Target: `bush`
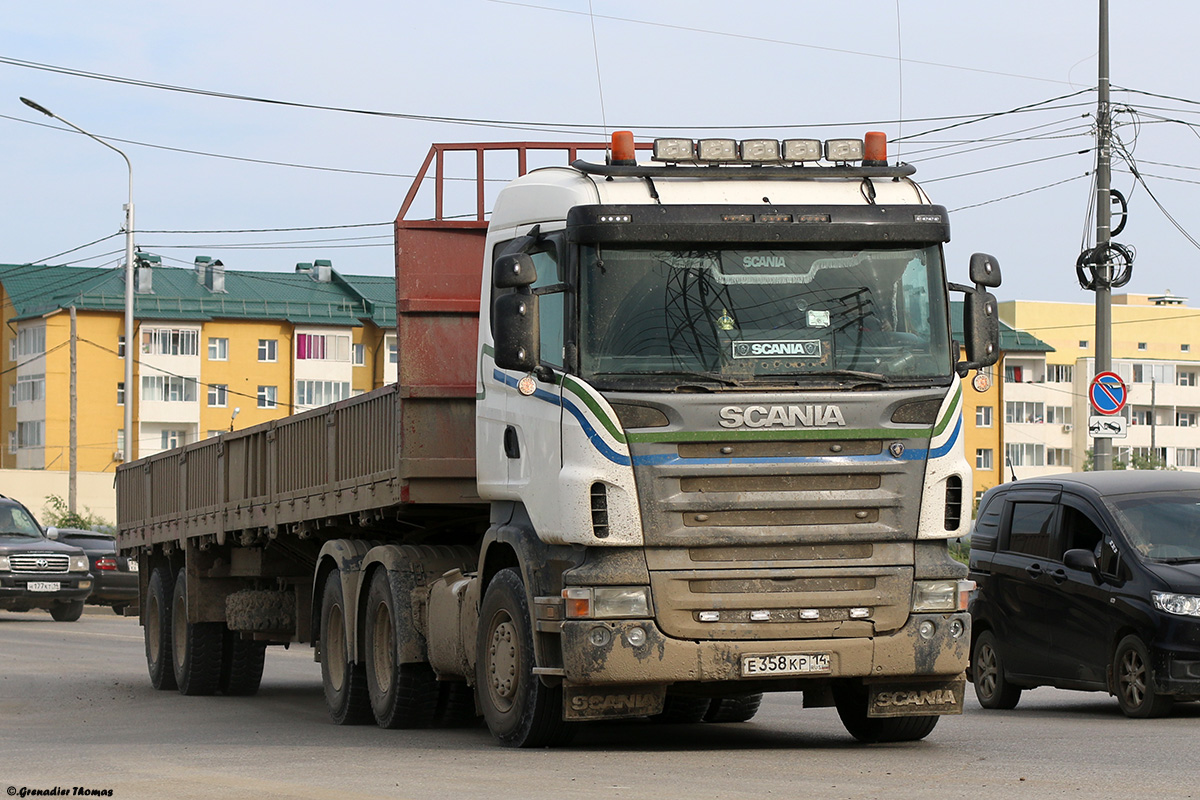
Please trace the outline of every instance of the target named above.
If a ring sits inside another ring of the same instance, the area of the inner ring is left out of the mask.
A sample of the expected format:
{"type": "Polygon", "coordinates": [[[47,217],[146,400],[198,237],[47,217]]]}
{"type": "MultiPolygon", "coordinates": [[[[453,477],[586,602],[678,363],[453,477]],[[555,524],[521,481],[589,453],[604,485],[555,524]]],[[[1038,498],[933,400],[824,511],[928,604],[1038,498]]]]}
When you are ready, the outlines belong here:
{"type": "Polygon", "coordinates": [[[52,494],[47,497],[41,520],[44,525],[71,529],[92,530],[110,533],[114,532],[114,526],[84,506],[83,513],[69,511],[67,502],[58,495],[52,494]]]}

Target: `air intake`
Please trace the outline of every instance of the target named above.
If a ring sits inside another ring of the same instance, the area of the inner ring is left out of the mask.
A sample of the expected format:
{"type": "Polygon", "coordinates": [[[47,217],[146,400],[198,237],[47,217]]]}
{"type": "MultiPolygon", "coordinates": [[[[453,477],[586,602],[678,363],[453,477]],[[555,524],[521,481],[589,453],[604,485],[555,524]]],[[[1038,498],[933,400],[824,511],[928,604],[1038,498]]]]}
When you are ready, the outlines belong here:
{"type": "Polygon", "coordinates": [[[960,476],[954,475],[948,478],[946,484],[945,507],[945,530],[950,531],[959,529],[962,516],[962,480],[960,476]]]}
{"type": "Polygon", "coordinates": [[[597,482],[591,485],[591,512],[594,536],[601,539],[609,537],[609,525],[607,501],[607,488],[603,483],[597,482]]]}

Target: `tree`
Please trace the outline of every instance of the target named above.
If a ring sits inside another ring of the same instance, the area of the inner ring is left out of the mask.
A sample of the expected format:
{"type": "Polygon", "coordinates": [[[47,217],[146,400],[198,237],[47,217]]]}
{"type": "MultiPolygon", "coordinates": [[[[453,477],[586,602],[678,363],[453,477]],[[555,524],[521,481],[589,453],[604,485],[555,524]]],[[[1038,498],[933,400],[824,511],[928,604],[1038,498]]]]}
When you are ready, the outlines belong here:
{"type": "Polygon", "coordinates": [[[82,513],[69,511],[67,501],[55,494],[50,494],[47,498],[42,514],[42,520],[45,525],[60,528],[66,528],[112,532],[113,526],[101,517],[93,513],[89,508],[85,507],[82,513]]]}
{"type": "MultiPolygon", "coordinates": [[[[1175,470],[1176,468],[1167,465],[1164,459],[1154,456],[1132,453],[1129,462],[1120,460],[1114,451],[1113,458],[1113,470],[1133,469],[1138,470],[1175,470]]],[[[1083,471],[1091,471],[1095,470],[1093,449],[1087,449],[1085,455],[1083,471]]]]}

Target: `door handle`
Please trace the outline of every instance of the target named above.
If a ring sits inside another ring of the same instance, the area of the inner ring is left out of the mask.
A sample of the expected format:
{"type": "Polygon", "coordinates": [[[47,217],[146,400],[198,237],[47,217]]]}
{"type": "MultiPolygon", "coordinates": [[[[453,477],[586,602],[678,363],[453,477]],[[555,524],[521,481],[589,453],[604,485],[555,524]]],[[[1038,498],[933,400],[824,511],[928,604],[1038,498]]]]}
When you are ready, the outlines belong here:
{"type": "Polygon", "coordinates": [[[1030,577],[1035,579],[1039,577],[1043,574],[1043,570],[1039,564],[1032,564],[1024,570],[1031,576],[1030,577]]]}
{"type": "Polygon", "coordinates": [[[511,425],[506,427],[503,438],[503,444],[505,455],[510,459],[518,459],[521,457],[519,440],[516,429],[511,425]]]}
{"type": "Polygon", "coordinates": [[[1067,578],[1066,570],[1060,567],[1053,570],[1048,573],[1056,584],[1062,584],[1067,578]]]}

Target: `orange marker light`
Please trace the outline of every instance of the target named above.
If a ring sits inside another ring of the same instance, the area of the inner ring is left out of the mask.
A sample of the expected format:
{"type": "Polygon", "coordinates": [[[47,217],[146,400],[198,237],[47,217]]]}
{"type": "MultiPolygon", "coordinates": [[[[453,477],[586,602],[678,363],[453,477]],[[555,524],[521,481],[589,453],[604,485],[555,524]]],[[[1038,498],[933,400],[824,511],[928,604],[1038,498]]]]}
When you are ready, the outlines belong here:
{"type": "Polygon", "coordinates": [[[631,131],[614,131],[612,138],[612,165],[620,165],[631,166],[636,164],[634,138],[631,131]]]}
{"type": "Polygon", "coordinates": [[[865,142],[863,166],[887,166],[887,143],[886,134],[882,132],[868,132],[865,136],[865,142]]]}

